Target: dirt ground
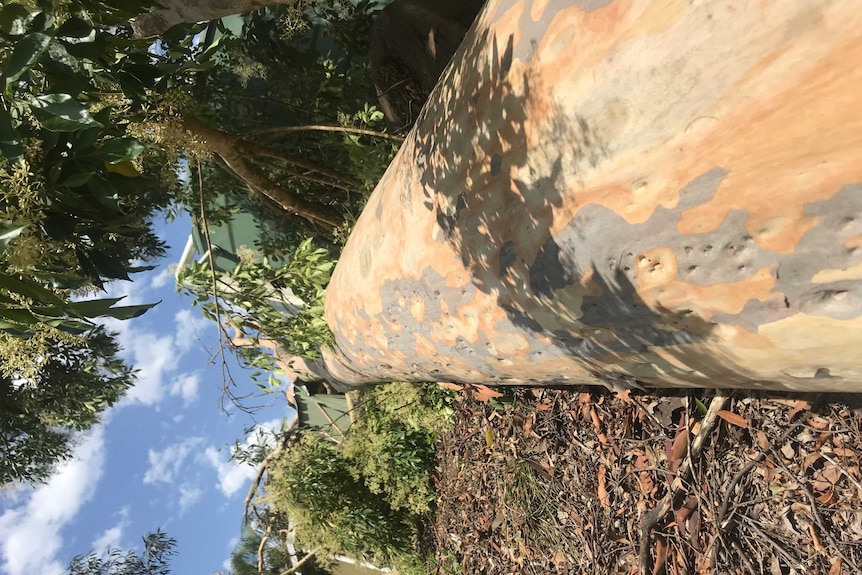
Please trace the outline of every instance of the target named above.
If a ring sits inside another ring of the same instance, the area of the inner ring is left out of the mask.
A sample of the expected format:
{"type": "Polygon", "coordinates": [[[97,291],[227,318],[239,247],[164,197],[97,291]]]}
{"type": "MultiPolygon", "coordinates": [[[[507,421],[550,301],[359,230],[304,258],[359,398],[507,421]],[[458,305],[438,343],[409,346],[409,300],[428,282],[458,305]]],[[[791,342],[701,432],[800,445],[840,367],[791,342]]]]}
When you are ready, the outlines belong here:
{"type": "MultiPolygon", "coordinates": [[[[466,390],[459,393],[454,429],[440,437],[436,483],[438,506],[433,532],[440,573],[489,574],[554,573],[637,574],[707,574],[833,575],[862,573],[862,488],[860,426],[862,422],[857,397],[761,395],[708,391],[655,395],[627,392],[616,396],[599,388],[539,389],[519,389],[486,402],[478,401],[466,390]]],[[[486,388],[478,393],[485,400],[489,394],[486,388]]]]}

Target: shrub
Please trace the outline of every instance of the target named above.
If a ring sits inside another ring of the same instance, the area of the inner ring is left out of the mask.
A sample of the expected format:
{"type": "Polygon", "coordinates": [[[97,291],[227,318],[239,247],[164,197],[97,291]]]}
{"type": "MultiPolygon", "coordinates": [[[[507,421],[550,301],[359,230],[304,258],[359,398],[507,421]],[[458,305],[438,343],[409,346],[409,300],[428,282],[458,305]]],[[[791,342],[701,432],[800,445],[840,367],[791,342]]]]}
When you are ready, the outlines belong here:
{"type": "Polygon", "coordinates": [[[333,444],[314,430],[301,431],[268,471],[267,490],[270,510],[291,518],[295,525],[297,538],[304,549],[317,548],[321,555],[342,554],[364,559],[378,565],[389,565],[406,575],[424,575],[427,571],[424,560],[415,552],[420,516],[433,508],[433,493],[431,475],[434,465],[436,435],[451,421],[453,394],[441,388],[404,383],[392,383],[373,388],[363,393],[359,403],[364,406],[364,416],[348,433],[343,445],[333,444]]]}
{"type": "Polygon", "coordinates": [[[431,478],[434,462],[436,433],[445,427],[451,414],[451,394],[435,386],[420,386],[403,382],[378,386],[364,394],[365,415],[348,433],[343,446],[344,455],[352,462],[351,471],[355,479],[363,481],[371,492],[383,495],[394,509],[405,509],[416,515],[430,511],[434,499],[431,478]]]}
{"type": "Polygon", "coordinates": [[[295,524],[297,540],[307,549],[316,548],[321,555],[345,554],[364,559],[378,565],[394,565],[399,555],[411,553],[416,527],[412,517],[406,511],[393,509],[383,498],[377,496],[361,481],[356,479],[350,470],[351,462],[342,455],[339,448],[314,432],[301,433],[299,440],[288,448],[271,469],[267,486],[271,507],[291,517],[295,524]]]}

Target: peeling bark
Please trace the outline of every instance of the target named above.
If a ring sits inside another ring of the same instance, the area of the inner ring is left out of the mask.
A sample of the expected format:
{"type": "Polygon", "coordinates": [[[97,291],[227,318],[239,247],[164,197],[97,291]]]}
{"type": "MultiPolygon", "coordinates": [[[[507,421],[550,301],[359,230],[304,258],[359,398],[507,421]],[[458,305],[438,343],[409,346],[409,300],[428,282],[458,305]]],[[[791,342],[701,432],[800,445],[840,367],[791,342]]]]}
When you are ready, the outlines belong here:
{"type": "Polygon", "coordinates": [[[137,37],[146,37],[160,35],[173,26],[182,23],[191,23],[207,21],[226,16],[245,13],[268,6],[279,4],[289,3],[291,0],[156,0],[162,8],[150,13],[141,14],[132,21],[132,27],[137,37]]]}
{"type": "Polygon", "coordinates": [[[435,380],[468,383],[591,383],[597,378],[630,377],[649,386],[761,388],[808,391],[862,391],[862,153],[862,13],[854,0],[776,0],[768,3],[658,2],[647,0],[490,0],[436,87],[412,132],[370,199],[340,259],[327,292],[326,313],[336,344],[325,363],[334,377],[350,384],[390,380],[435,380]]]}

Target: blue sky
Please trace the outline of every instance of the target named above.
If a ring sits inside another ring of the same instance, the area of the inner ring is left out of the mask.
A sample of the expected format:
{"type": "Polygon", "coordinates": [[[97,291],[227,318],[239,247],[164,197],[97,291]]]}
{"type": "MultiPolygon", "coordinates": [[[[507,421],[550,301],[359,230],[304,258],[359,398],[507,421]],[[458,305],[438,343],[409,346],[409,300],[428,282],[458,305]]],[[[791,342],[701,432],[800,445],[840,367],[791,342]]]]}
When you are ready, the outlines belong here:
{"type": "MultiPolygon", "coordinates": [[[[241,528],[242,504],[255,469],[229,461],[230,449],[236,440],[255,441],[242,435],[244,430],[254,425],[263,430],[277,428],[293,415],[281,393],[271,395],[270,405],[251,416],[234,408],[228,416],[218,408],[222,379],[220,361],[211,364],[209,355],[219,347],[215,325],[204,319],[188,298],[177,293],[170,264],[178,261],[191,227],[186,215],[171,223],[160,221],[156,228],[172,248],[155,270],[135,275],[135,282],[117,282],[109,287],[110,296],[125,295],[128,304],[163,301],[142,317],[125,322],[111,322],[108,327],[119,332],[125,358],[139,369],[138,382],[125,399],[106,414],[102,424],[80,437],[75,459],[61,466],[47,484],[34,489],[25,487],[0,492],[0,575],[60,575],[73,556],[110,547],[139,548],[142,535],[159,527],[178,540],[177,555],[172,562],[174,573],[210,574],[222,570],[241,528]]],[[[257,389],[242,369],[229,357],[231,372],[237,383],[250,391],[257,389]]]]}

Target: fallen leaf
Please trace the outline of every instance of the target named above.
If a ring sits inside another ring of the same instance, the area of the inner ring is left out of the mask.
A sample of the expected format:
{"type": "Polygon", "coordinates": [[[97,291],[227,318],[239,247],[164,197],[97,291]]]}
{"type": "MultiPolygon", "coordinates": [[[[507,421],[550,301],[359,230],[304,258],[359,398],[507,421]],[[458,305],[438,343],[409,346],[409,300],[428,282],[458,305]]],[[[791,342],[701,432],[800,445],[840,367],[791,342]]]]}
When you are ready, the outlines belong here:
{"type": "Polygon", "coordinates": [[[815,528],[812,524],[808,524],[809,532],[811,536],[813,545],[816,551],[822,555],[826,555],[826,549],[824,548],[815,528]]]}
{"type": "Polygon", "coordinates": [[[748,428],[749,424],[749,421],[741,416],[733,412],[726,410],[721,410],[717,412],[718,417],[733,425],[743,428],[748,428]]]}
{"type": "Polygon", "coordinates": [[[813,416],[808,418],[807,423],[816,429],[821,430],[827,429],[829,426],[829,422],[823,418],[817,416],[813,416]]]}
{"type": "Polygon", "coordinates": [[[808,468],[816,462],[823,456],[818,452],[808,454],[803,460],[802,469],[804,473],[808,468]]]}
{"type": "Polygon", "coordinates": [[[538,473],[544,477],[545,479],[549,481],[553,479],[553,468],[543,464],[540,462],[532,460],[526,460],[527,464],[531,467],[538,473]]]}
{"type": "Polygon", "coordinates": [[[465,386],[457,384],[450,382],[437,382],[438,385],[443,388],[458,391],[462,390],[465,386]]]}
{"type": "Polygon", "coordinates": [[[553,401],[546,399],[534,405],[534,407],[539,411],[550,411],[553,406],[553,401]]]}
{"type": "Polygon", "coordinates": [[[607,471],[604,465],[600,465],[597,472],[598,480],[598,487],[597,494],[601,503],[606,509],[610,509],[609,500],[609,494],[606,489],[606,473],[607,471]]]}
{"type": "Polygon", "coordinates": [[[656,535],[655,559],[653,575],[657,575],[662,572],[662,570],[667,560],[668,547],[666,537],[660,535],[656,535]]]}
{"type": "Polygon", "coordinates": [[[830,491],[821,495],[816,498],[819,502],[825,505],[831,505],[837,501],[837,497],[834,491],[830,491]]]}
{"type": "Polygon", "coordinates": [[[855,454],[853,450],[847,448],[839,447],[835,447],[833,450],[836,455],[843,457],[853,457],[855,454]]]}
{"type": "Polygon", "coordinates": [[[788,413],[787,417],[789,421],[793,420],[796,415],[802,411],[811,409],[811,404],[807,401],[801,400],[797,400],[792,410],[788,413]]]}
{"type": "Polygon", "coordinates": [[[690,541],[693,548],[699,551],[700,547],[699,540],[701,524],[702,524],[700,512],[696,509],[695,509],[688,521],[687,525],[690,535],[690,541]]]}
{"type": "Polygon", "coordinates": [[[688,446],[689,434],[687,429],[683,428],[679,432],[674,440],[669,453],[669,461],[671,470],[676,471],[687,452],[688,446]]]}
{"type": "Polygon", "coordinates": [[[757,443],[761,450],[766,450],[770,444],[768,439],[763,432],[758,430],[756,435],[757,443]]]}
{"type": "Polygon", "coordinates": [[[487,386],[481,384],[477,384],[473,386],[473,394],[475,399],[479,401],[484,403],[488,402],[492,398],[500,397],[504,394],[493,390],[487,386]]]}
{"type": "Polygon", "coordinates": [[[832,564],[829,570],[828,575],[840,575],[842,570],[842,560],[839,556],[832,564]]]}

